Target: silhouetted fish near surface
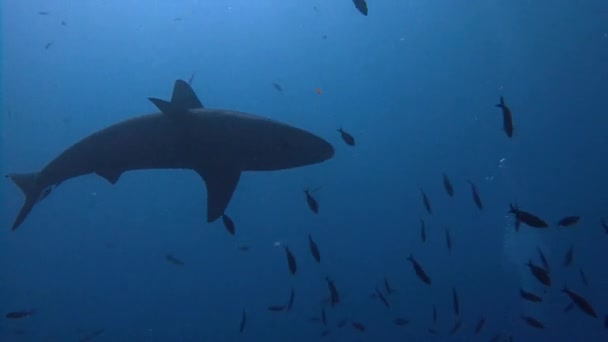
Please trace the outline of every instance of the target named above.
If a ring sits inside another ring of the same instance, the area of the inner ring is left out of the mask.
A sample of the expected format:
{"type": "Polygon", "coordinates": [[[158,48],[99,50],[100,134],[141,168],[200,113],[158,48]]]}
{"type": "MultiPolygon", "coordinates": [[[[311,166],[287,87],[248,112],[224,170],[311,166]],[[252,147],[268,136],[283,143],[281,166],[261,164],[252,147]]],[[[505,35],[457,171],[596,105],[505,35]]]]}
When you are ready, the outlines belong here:
{"type": "Polygon", "coordinates": [[[294,303],[295,297],[295,291],[293,287],[291,290],[289,299],[286,307],[287,311],[290,311],[292,308],[294,303]]]}
{"type": "Polygon", "coordinates": [[[339,294],[335,285],[333,281],[328,277],[326,277],[326,279],[330,293],[330,301],[332,309],[336,304],[340,302],[339,294]]]}
{"type": "Polygon", "coordinates": [[[448,252],[451,252],[452,248],[452,241],[449,229],[445,227],[446,248],[447,247],[448,252]]]}
{"type": "Polygon", "coordinates": [[[362,323],[354,321],[351,320],[351,326],[357,330],[361,332],[364,332],[366,328],[365,327],[362,323]]]}
{"type": "Polygon", "coordinates": [[[247,318],[245,309],[243,309],[241,319],[239,326],[239,333],[241,333],[243,332],[246,325],[247,318]]]}
{"type": "Polygon", "coordinates": [[[167,254],[165,257],[166,260],[170,263],[174,265],[181,266],[185,265],[185,263],[181,260],[175,257],[171,254],[167,254]]]}
{"type": "Polygon", "coordinates": [[[353,136],[349,133],[345,131],[341,128],[340,128],[337,130],[340,134],[342,139],[346,144],[350,146],[354,146],[355,144],[355,140],[353,136]]]}
{"type": "Polygon", "coordinates": [[[384,280],[384,284],[385,290],[386,291],[388,295],[390,295],[396,292],[390,285],[388,280],[385,276],[384,280]]]}
{"type": "Polygon", "coordinates": [[[423,203],[425,207],[427,212],[431,215],[432,215],[432,210],[430,202],[425,192],[419,187],[419,189],[422,197],[423,203]]]}
{"type": "Polygon", "coordinates": [[[483,204],[480,197],[479,193],[476,186],[471,180],[468,181],[471,186],[471,188],[473,199],[475,204],[479,210],[483,210],[483,204]]]}
{"type": "Polygon", "coordinates": [[[513,129],[512,114],[510,108],[507,106],[504,100],[503,96],[501,96],[500,99],[500,103],[495,106],[498,107],[502,109],[503,119],[503,128],[508,137],[511,138],[513,135],[514,127],[513,129]]]}
{"type": "Polygon", "coordinates": [[[398,326],[404,326],[409,324],[409,320],[408,319],[400,318],[395,318],[393,321],[394,324],[398,326]]]}
{"type": "Polygon", "coordinates": [[[520,297],[528,301],[537,303],[542,302],[542,298],[537,295],[530,292],[528,292],[522,289],[520,289],[520,297]]]}
{"type": "Polygon", "coordinates": [[[375,290],[378,297],[383,303],[387,308],[390,308],[390,304],[389,303],[382,293],[377,287],[375,290]]]}
{"type": "Polygon", "coordinates": [[[44,15],[48,15],[51,13],[47,11],[39,11],[38,14],[41,15],[46,16],[44,15]]]}
{"type": "Polygon", "coordinates": [[[519,209],[517,205],[514,206],[510,203],[510,209],[508,213],[514,214],[517,222],[523,223],[531,227],[538,228],[548,228],[548,224],[537,216],[528,212],[519,209]]]}
{"type": "Polygon", "coordinates": [[[462,321],[461,319],[457,319],[457,320],[454,324],[452,328],[450,329],[449,334],[452,335],[453,335],[459,331],[462,325],[462,321]]]}
{"type": "Polygon", "coordinates": [[[580,216],[568,216],[563,218],[558,222],[558,226],[563,227],[569,227],[574,225],[578,223],[580,219],[580,216]]]}
{"type": "Polygon", "coordinates": [[[45,44],[44,49],[47,50],[53,45],[54,45],[54,42],[49,42],[45,44]]]}
{"type": "Polygon", "coordinates": [[[421,240],[423,243],[426,242],[426,229],[424,220],[421,219],[421,226],[420,228],[421,240]]]}
{"type": "Polygon", "coordinates": [[[29,309],[31,310],[27,310],[13,311],[6,314],[5,317],[9,319],[19,319],[31,316],[37,312],[37,309],[29,309]]]}
{"type": "Polygon", "coordinates": [[[317,245],[313,239],[312,238],[310,234],[308,236],[309,241],[309,245],[311,253],[315,260],[319,263],[320,263],[321,258],[319,249],[317,245]]]}
{"type": "Polygon", "coordinates": [[[289,269],[292,275],[295,275],[297,268],[295,257],[286,245],[283,246],[285,251],[289,269]]]}
{"type": "Polygon", "coordinates": [[[268,312],[269,311],[276,312],[284,311],[286,308],[285,306],[281,305],[274,305],[272,306],[267,307],[268,312]]]}
{"type": "Polygon", "coordinates": [[[588,301],[584,298],[578,294],[572,291],[565,287],[562,290],[562,292],[567,294],[575,305],[585,313],[590,316],[597,319],[597,315],[594,309],[588,301]]]}
{"type": "Polygon", "coordinates": [[[318,214],[319,208],[318,202],[316,200],[312,195],[308,189],[305,189],[304,191],[306,198],[307,204],[309,208],[313,213],[318,214]]]}
{"type": "Polygon", "coordinates": [[[276,90],[279,92],[283,92],[283,89],[281,85],[275,82],[273,82],[272,85],[275,89],[276,90]]]}
{"type": "Polygon", "coordinates": [[[527,265],[534,276],[537,280],[546,286],[551,286],[551,281],[550,276],[548,271],[542,268],[535,265],[530,261],[527,264],[527,265]]]}
{"type": "Polygon", "coordinates": [[[353,2],[358,11],[365,16],[369,15],[368,14],[368,11],[367,4],[365,0],[353,0],[353,2]]]}
{"type": "Polygon", "coordinates": [[[444,172],[443,177],[443,182],[444,188],[449,196],[452,197],[453,197],[454,193],[453,187],[447,175],[444,172]]]}
{"type": "Polygon", "coordinates": [[[419,279],[423,282],[428,285],[431,285],[431,280],[419,263],[414,259],[413,255],[410,255],[407,260],[409,260],[412,264],[416,274],[419,279]]]}
{"type": "Polygon", "coordinates": [[[235,233],[235,227],[234,223],[230,217],[223,213],[222,218],[225,229],[230,233],[228,234],[234,235],[235,233]]]}
{"type": "Polygon", "coordinates": [[[544,254],[541,249],[537,246],[537,250],[539,254],[540,259],[544,269],[549,272],[550,272],[550,266],[544,254]]]}
{"type": "Polygon", "coordinates": [[[539,329],[543,329],[545,328],[543,324],[537,319],[533,317],[527,316],[523,316],[522,314],[521,318],[525,323],[532,327],[539,329]]]}
{"type": "Polygon", "coordinates": [[[573,258],[573,244],[571,244],[570,247],[564,256],[563,265],[564,267],[568,267],[572,264],[573,258]]]}
{"type": "Polygon", "coordinates": [[[485,324],[485,318],[481,318],[477,323],[475,327],[475,334],[478,334],[483,328],[485,324]]]}
{"type": "Polygon", "coordinates": [[[90,333],[79,340],[81,342],[86,342],[90,341],[99,336],[104,332],[105,332],[105,329],[100,329],[90,333]]]}
{"type": "Polygon", "coordinates": [[[586,286],[589,286],[588,280],[586,275],[582,269],[579,269],[579,275],[583,284],[586,286]]]}
{"type": "Polygon", "coordinates": [[[459,302],[459,298],[455,288],[452,288],[452,292],[453,306],[454,313],[457,317],[460,313],[459,302]]]}

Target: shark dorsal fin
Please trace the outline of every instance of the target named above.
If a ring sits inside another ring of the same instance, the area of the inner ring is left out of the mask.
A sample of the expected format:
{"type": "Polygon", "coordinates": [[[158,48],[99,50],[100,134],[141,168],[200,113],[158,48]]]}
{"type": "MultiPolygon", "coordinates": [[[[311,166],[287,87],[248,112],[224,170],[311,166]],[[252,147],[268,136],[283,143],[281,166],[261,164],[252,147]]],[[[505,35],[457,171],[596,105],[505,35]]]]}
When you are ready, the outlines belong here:
{"type": "Polygon", "coordinates": [[[191,87],[186,81],[178,79],[175,82],[171,99],[171,103],[181,108],[190,109],[199,109],[204,107],[191,87]]]}

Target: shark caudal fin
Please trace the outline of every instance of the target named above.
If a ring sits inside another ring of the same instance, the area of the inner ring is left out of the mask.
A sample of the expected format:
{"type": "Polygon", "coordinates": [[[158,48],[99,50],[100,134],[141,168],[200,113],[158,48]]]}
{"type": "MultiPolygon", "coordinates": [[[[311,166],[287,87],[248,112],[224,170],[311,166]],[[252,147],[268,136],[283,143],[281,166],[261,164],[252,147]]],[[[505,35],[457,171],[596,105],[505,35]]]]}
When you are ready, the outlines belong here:
{"type": "Polygon", "coordinates": [[[28,173],[26,174],[8,174],[6,177],[12,180],[22,191],[26,197],[25,201],[10,230],[14,230],[19,227],[29,213],[40,198],[43,189],[38,186],[36,182],[39,173],[28,173]]]}

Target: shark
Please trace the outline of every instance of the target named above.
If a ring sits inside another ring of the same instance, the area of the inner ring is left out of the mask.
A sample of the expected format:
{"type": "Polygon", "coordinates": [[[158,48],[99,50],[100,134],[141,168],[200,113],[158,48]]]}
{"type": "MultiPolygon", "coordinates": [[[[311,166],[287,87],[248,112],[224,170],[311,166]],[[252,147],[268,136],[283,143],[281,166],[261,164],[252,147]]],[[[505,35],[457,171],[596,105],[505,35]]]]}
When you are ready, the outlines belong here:
{"type": "Polygon", "coordinates": [[[207,192],[207,222],[212,222],[223,216],[244,171],[272,171],[288,169],[321,163],[334,157],[334,148],[329,142],[310,132],[287,124],[257,115],[231,110],[205,108],[187,81],[179,79],[175,81],[170,101],[152,97],[148,98],[159,111],[135,117],[117,123],[91,134],[69,147],[52,160],[38,172],[6,174],[25,194],[25,200],[10,230],[16,230],[24,221],[35,205],[65,180],[96,173],[113,185],[117,183],[122,174],[128,171],[155,169],[188,169],[198,173],[205,184],[207,192]]]}

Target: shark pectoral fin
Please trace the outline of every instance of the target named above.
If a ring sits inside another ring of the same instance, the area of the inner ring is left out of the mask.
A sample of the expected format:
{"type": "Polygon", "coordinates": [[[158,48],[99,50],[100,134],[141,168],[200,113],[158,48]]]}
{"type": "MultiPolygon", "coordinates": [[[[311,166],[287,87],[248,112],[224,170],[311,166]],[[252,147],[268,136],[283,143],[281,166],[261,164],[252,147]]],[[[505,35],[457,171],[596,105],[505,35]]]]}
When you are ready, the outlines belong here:
{"type": "Polygon", "coordinates": [[[119,170],[107,169],[108,170],[97,171],[96,174],[102,177],[112,184],[112,185],[116,184],[120,177],[123,171],[119,170]]]}
{"type": "Polygon", "coordinates": [[[205,170],[201,169],[195,170],[203,179],[205,181],[207,192],[207,222],[213,222],[223,215],[239,181],[241,172],[238,168],[230,167],[228,168],[214,168],[210,170],[205,170]]]}
{"type": "Polygon", "coordinates": [[[175,82],[171,100],[171,103],[183,108],[190,109],[195,109],[204,108],[202,104],[193,90],[190,85],[186,82],[178,79],[175,82]]]}
{"type": "Polygon", "coordinates": [[[172,102],[171,102],[156,98],[149,98],[150,101],[164,114],[171,116],[177,116],[182,115],[188,111],[187,108],[181,106],[172,102]]]}

